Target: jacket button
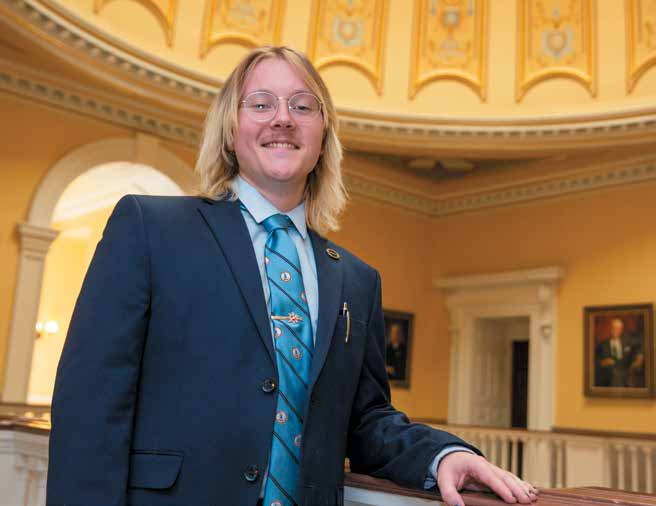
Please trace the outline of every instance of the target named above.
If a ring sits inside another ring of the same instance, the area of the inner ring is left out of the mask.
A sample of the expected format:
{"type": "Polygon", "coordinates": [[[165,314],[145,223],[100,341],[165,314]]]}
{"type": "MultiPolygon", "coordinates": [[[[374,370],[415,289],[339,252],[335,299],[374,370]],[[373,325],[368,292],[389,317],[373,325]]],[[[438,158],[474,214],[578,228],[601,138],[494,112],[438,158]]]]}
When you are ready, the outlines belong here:
{"type": "Polygon", "coordinates": [[[244,478],[249,482],[256,482],[260,474],[258,466],[254,465],[248,465],[244,473],[244,478]]]}
{"type": "Polygon", "coordinates": [[[273,392],[276,388],[276,383],[274,379],[270,378],[266,378],[263,382],[261,387],[262,389],[265,393],[269,393],[273,392]]]}

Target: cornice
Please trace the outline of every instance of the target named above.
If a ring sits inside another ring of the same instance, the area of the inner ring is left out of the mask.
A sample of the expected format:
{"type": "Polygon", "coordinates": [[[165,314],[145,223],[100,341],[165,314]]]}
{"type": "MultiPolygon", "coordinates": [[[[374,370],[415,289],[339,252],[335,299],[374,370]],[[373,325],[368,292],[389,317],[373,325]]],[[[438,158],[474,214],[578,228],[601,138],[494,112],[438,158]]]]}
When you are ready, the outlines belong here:
{"type": "MultiPolygon", "coordinates": [[[[386,153],[442,154],[465,150],[471,155],[485,156],[506,154],[514,157],[555,151],[588,149],[656,141],[656,106],[644,107],[631,107],[591,114],[564,114],[535,117],[502,117],[474,118],[392,114],[338,107],[341,135],[346,145],[373,152],[386,153]]],[[[5,22],[54,56],[139,97],[158,100],[163,107],[199,118],[203,116],[221,81],[170,63],[129,45],[87,23],[70,11],[50,0],[0,0],[0,23],[5,22]]]]}
{"type": "Polygon", "coordinates": [[[565,276],[565,269],[558,266],[552,266],[535,269],[511,271],[491,274],[449,277],[434,280],[433,285],[446,291],[469,290],[492,288],[501,286],[550,285],[555,284],[565,276]]]}
{"type": "Polygon", "coordinates": [[[125,127],[155,134],[163,138],[196,147],[200,138],[200,128],[171,119],[164,115],[161,109],[145,106],[141,103],[101,92],[95,89],[74,83],[0,58],[0,90],[80,114],[96,118],[125,127]]]}
{"type": "MultiPolygon", "coordinates": [[[[656,156],[644,157],[597,165],[594,170],[579,171],[573,174],[496,186],[481,187],[465,192],[443,195],[434,195],[419,193],[346,171],[345,178],[348,190],[355,195],[387,203],[432,218],[529,202],[571,194],[643,182],[656,181],[656,156]]],[[[149,108],[140,103],[108,94],[7,61],[0,59],[0,90],[8,93],[135,130],[148,132],[167,140],[178,142],[193,148],[197,147],[200,137],[201,124],[185,124],[165,115],[161,109],[149,108]]]]}

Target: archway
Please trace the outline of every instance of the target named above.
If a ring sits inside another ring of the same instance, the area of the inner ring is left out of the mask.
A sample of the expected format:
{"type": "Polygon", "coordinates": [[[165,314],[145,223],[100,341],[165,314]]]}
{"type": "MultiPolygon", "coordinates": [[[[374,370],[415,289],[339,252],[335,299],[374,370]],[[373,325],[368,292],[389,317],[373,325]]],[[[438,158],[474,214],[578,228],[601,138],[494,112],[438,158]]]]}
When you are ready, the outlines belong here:
{"type": "Polygon", "coordinates": [[[127,163],[155,168],[174,183],[182,194],[191,194],[197,186],[197,179],[191,168],[177,157],[162,147],[157,138],[138,133],[135,138],[121,138],[104,140],[79,147],[59,160],[48,172],[38,188],[30,208],[27,222],[17,225],[20,239],[20,255],[5,371],[5,378],[2,396],[4,402],[23,403],[27,401],[35,337],[35,326],[37,319],[43,279],[45,259],[51,245],[59,233],[50,226],[58,203],[64,192],[74,180],[92,168],[118,162],[127,163]]]}

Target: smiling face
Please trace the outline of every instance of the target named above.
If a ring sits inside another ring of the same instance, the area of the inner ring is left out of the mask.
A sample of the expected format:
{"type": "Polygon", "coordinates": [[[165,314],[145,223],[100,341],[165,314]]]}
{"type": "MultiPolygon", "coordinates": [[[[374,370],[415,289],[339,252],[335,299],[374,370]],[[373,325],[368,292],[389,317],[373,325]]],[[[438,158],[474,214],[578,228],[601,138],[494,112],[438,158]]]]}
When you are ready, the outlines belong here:
{"type": "Polygon", "coordinates": [[[241,95],[241,99],[256,91],[264,91],[285,99],[279,101],[277,113],[270,121],[257,121],[250,117],[242,106],[239,110],[238,123],[234,140],[234,149],[239,167],[239,174],[266,197],[277,196],[293,197],[298,205],[302,198],[307,177],[316,165],[321,153],[324,123],[321,113],[308,122],[298,122],[289,111],[286,99],[299,92],[312,93],[293,66],[279,58],[268,58],[259,62],[248,75],[241,95]]]}

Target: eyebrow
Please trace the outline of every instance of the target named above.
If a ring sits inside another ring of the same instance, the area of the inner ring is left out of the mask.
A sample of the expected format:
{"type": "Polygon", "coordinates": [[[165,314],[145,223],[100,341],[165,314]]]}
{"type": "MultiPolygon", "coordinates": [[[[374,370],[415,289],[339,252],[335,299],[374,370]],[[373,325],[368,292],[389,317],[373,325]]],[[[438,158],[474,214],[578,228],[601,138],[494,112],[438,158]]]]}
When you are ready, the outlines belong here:
{"type": "MultiPolygon", "coordinates": [[[[277,97],[276,93],[269,89],[266,89],[262,88],[260,89],[255,89],[251,91],[245,92],[244,91],[244,96],[257,92],[266,92],[271,94],[277,97]]],[[[291,92],[289,96],[292,96],[299,93],[305,93],[314,94],[308,89],[296,89],[291,92]]]]}

